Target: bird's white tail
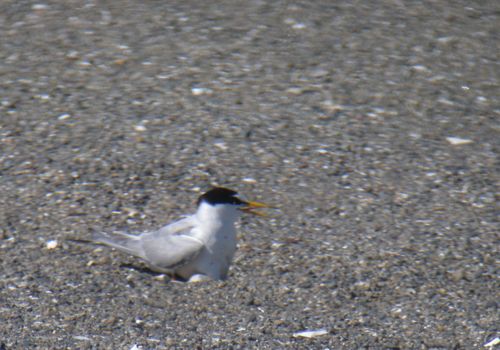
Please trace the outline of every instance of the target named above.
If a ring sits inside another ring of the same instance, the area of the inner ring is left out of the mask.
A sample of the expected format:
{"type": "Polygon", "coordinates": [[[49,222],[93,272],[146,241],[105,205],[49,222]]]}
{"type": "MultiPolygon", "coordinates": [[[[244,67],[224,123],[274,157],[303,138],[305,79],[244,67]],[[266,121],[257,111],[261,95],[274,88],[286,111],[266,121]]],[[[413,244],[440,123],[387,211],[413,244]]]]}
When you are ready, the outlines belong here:
{"type": "Polygon", "coordinates": [[[107,245],[109,246],[138,257],[144,258],[143,248],[139,236],[129,234],[122,232],[107,233],[103,232],[93,233],[92,239],[95,243],[107,245]]]}

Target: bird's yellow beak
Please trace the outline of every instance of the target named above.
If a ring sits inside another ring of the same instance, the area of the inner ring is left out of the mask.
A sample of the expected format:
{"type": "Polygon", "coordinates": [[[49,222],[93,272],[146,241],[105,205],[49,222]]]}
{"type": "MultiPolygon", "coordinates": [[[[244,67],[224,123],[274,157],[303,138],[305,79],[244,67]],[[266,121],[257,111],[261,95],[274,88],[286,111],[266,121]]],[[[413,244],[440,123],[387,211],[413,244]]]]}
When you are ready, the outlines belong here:
{"type": "Polygon", "coordinates": [[[273,207],[267,204],[258,202],[250,201],[246,201],[244,202],[245,206],[238,209],[244,212],[252,214],[258,216],[265,217],[269,216],[267,214],[259,211],[254,210],[256,209],[263,208],[273,208],[273,207]]]}

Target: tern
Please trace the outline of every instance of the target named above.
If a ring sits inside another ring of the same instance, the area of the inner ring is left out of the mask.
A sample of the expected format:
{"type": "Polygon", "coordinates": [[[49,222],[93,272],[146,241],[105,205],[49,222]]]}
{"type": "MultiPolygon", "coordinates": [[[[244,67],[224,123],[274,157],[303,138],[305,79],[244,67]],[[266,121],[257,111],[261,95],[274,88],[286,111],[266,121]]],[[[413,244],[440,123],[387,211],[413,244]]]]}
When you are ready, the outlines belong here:
{"type": "Polygon", "coordinates": [[[167,274],[176,280],[188,281],[195,276],[205,279],[222,280],[226,279],[236,250],[237,244],[235,222],[243,212],[261,216],[266,216],[255,209],[262,208],[271,208],[268,204],[243,200],[237,197],[237,191],[221,187],[215,187],[200,196],[197,202],[197,209],[195,213],[165,226],[155,231],[147,232],[137,235],[119,232],[113,233],[97,233],[91,238],[94,243],[106,245],[137,257],[145,261],[152,270],[167,274]]]}

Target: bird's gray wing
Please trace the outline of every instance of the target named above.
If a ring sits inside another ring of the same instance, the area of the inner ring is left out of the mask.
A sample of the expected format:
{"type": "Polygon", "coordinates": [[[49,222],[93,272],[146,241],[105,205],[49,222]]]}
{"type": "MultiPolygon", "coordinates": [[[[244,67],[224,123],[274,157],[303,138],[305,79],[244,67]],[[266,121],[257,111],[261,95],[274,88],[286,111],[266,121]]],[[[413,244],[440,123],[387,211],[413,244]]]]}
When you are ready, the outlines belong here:
{"type": "Polygon", "coordinates": [[[122,251],[129,254],[142,258],[144,257],[141,241],[141,236],[136,235],[132,235],[124,232],[115,232],[111,233],[101,232],[97,232],[93,234],[91,241],[98,244],[104,244],[122,251]]]}
{"type": "Polygon", "coordinates": [[[194,218],[189,216],[165,226],[156,231],[141,235],[141,243],[144,259],[152,265],[164,269],[175,269],[188,263],[198,256],[204,245],[200,240],[189,235],[195,224],[194,218]]]}
{"type": "Polygon", "coordinates": [[[175,234],[163,235],[149,235],[141,239],[142,247],[144,258],[147,262],[156,267],[163,269],[176,269],[188,263],[197,257],[205,245],[199,239],[177,232],[175,234]]]}
{"type": "Polygon", "coordinates": [[[168,224],[156,231],[149,233],[145,235],[158,236],[163,236],[177,234],[181,234],[185,233],[193,228],[194,224],[194,218],[191,216],[187,216],[172,223],[168,224]]]}

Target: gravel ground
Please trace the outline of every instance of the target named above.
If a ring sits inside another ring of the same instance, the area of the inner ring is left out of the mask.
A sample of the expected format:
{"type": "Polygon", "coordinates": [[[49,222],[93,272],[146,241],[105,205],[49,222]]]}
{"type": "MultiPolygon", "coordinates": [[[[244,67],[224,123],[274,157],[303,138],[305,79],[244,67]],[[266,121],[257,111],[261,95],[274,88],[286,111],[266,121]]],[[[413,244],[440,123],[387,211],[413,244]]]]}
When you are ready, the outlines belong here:
{"type": "Polygon", "coordinates": [[[0,3],[0,348],[5,349],[249,349],[493,349],[492,340],[499,336],[498,201],[500,88],[499,45],[500,2],[496,1],[169,1],[56,1],[38,2],[5,0],[0,3]],[[175,283],[144,270],[142,262],[118,252],[69,242],[68,238],[87,238],[93,231],[125,229],[134,233],[155,228],[194,210],[196,197],[213,183],[231,187],[250,198],[281,206],[273,218],[244,217],[241,221],[239,250],[227,281],[191,284],[175,283]]]}

